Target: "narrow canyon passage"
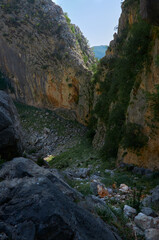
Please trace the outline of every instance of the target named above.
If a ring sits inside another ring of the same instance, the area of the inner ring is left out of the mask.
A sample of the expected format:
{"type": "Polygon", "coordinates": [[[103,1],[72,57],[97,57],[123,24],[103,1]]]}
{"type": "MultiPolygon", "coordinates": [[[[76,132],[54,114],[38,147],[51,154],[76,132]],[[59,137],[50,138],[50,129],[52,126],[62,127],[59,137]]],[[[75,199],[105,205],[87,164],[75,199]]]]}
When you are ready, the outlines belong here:
{"type": "Polygon", "coordinates": [[[127,0],[123,1],[93,0],[82,1],[62,0],[0,0],[0,161],[0,240],[120,240],[159,240],[159,234],[159,2],[146,0],[127,0]],[[119,22],[112,40],[113,28],[121,11],[119,22]],[[91,48],[86,37],[90,37],[91,48]],[[76,19],[80,26],[75,25],[76,19]]]}

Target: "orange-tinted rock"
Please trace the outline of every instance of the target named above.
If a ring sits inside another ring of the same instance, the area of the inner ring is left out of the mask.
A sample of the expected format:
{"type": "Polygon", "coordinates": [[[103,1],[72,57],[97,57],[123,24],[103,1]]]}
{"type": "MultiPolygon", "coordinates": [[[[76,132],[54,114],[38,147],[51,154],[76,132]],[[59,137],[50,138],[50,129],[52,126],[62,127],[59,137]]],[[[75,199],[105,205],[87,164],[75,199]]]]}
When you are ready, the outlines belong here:
{"type": "Polygon", "coordinates": [[[109,196],[109,192],[108,191],[104,186],[100,185],[97,186],[98,191],[98,195],[102,198],[107,197],[105,196],[109,196]]]}
{"type": "Polygon", "coordinates": [[[129,164],[134,164],[140,167],[148,168],[154,170],[159,170],[159,131],[158,126],[159,128],[159,122],[156,120],[154,120],[154,112],[150,101],[146,99],[145,93],[148,92],[152,93],[156,91],[155,86],[159,84],[159,69],[156,63],[156,58],[159,54],[159,39],[155,37],[155,31],[154,33],[154,46],[151,53],[152,59],[151,67],[149,68],[152,69],[148,72],[146,68],[145,68],[140,77],[141,81],[140,85],[138,89],[134,95],[134,90],[132,90],[131,97],[130,101],[131,103],[128,108],[127,113],[127,122],[135,123],[140,125],[143,127],[144,133],[148,136],[149,140],[147,146],[137,151],[134,151],[130,149],[125,149],[119,148],[118,155],[118,162],[122,161],[129,164]]]}
{"type": "Polygon", "coordinates": [[[112,187],[114,188],[112,189],[116,189],[117,188],[116,183],[113,183],[112,187]]]}
{"type": "MultiPolygon", "coordinates": [[[[118,163],[122,162],[130,164],[134,164],[140,167],[148,168],[154,170],[159,170],[159,121],[154,119],[154,113],[152,105],[147,96],[148,91],[151,94],[156,92],[155,86],[159,84],[159,27],[151,25],[151,30],[148,35],[147,43],[151,43],[146,51],[149,57],[149,61],[145,63],[145,57],[141,63],[143,66],[137,73],[133,80],[134,84],[130,93],[130,100],[125,98],[126,103],[129,106],[125,108],[125,118],[121,124],[123,129],[128,123],[141,127],[143,136],[148,139],[147,144],[139,148],[132,146],[128,148],[124,149],[121,147],[124,136],[124,133],[117,130],[117,135],[116,137],[115,132],[111,133],[111,127],[118,126],[118,120],[113,120],[119,118],[117,114],[112,115],[112,119],[110,113],[114,106],[118,106],[118,100],[119,102],[119,112],[125,104],[120,98],[124,99],[124,95],[120,97],[120,87],[113,88],[113,84],[109,84],[108,80],[110,77],[110,82],[113,82],[113,78],[111,74],[113,75],[113,71],[116,72],[116,58],[122,59],[125,53],[123,47],[129,40],[132,33],[131,30],[132,25],[138,21],[139,3],[137,0],[132,1],[124,0],[122,6],[122,13],[119,22],[118,33],[114,35],[114,40],[111,42],[105,57],[101,60],[99,67],[99,74],[98,81],[102,83],[106,78],[107,80],[105,85],[108,86],[108,92],[105,86],[105,88],[100,103],[97,107],[98,121],[96,133],[93,141],[94,147],[101,148],[105,147],[106,152],[108,146],[108,161],[110,156],[110,162],[111,160],[111,155],[116,158],[116,152],[118,149],[117,160],[118,163]],[[114,89],[114,99],[104,102],[104,94],[112,94],[110,89],[114,89]],[[119,136],[119,141],[116,141],[116,146],[113,146],[113,139],[118,138],[119,136]],[[101,108],[106,109],[106,114],[104,115],[101,108]],[[108,63],[112,61],[112,65],[108,63]],[[113,156],[113,149],[115,153],[113,156]],[[98,114],[99,110],[101,114],[98,114]],[[113,123],[111,126],[111,120],[113,123]],[[110,144],[109,139],[111,139],[110,144]],[[107,146],[106,139],[108,144],[107,146]]],[[[151,10],[154,9],[154,13],[154,17],[158,15],[158,0],[153,1],[141,0],[147,2],[151,5],[151,10]],[[156,10],[154,7],[156,3],[156,10]]],[[[126,76],[120,76],[120,70],[119,72],[119,83],[124,88],[124,80],[126,82],[126,76]]],[[[147,23],[140,20],[139,24],[142,29],[142,24],[148,27],[147,23]]],[[[95,100],[98,101],[98,94],[95,94],[95,100]]],[[[133,67],[130,64],[130,69],[135,69],[135,63],[133,67]]],[[[117,80],[115,85],[118,85],[117,80]]]]}
{"type": "Polygon", "coordinates": [[[12,0],[8,2],[5,0],[1,0],[2,7],[0,9],[0,70],[4,72],[10,79],[10,84],[14,90],[13,97],[20,101],[30,105],[52,109],[61,108],[74,111],[78,120],[84,123],[88,117],[90,110],[90,100],[87,95],[92,74],[89,68],[90,64],[94,62],[94,56],[87,44],[86,40],[78,27],[67,22],[61,7],[60,7],[50,0],[38,0],[33,2],[24,0],[18,1],[12,0]],[[84,57],[88,58],[87,64],[84,57]]]}

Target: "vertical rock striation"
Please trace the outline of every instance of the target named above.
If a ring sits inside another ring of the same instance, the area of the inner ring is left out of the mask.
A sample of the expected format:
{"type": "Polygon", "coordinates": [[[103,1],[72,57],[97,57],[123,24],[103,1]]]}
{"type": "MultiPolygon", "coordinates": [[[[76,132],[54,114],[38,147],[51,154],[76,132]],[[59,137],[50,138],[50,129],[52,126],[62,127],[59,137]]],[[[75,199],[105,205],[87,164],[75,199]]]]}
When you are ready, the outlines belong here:
{"type": "Polygon", "coordinates": [[[96,113],[95,116],[98,121],[96,133],[93,142],[95,146],[99,147],[100,142],[106,154],[107,159],[117,158],[118,162],[132,163],[141,167],[149,168],[155,170],[159,169],[159,113],[158,109],[159,103],[159,32],[158,22],[159,20],[158,11],[158,1],[147,1],[141,0],[140,5],[138,0],[133,1],[129,0],[125,0],[122,5],[122,13],[119,22],[118,33],[114,35],[114,40],[111,42],[105,57],[101,60],[96,77],[97,89],[95,96],[96,103],[94,108],[96,113]],[[105,139],[101,139],[100,131],[105,139]],[[147,21],[142,21],[146,19],[147,21]]]}
{"type": "Polygon", "coordinates": [[[10,79],[10,85],[14,90],[13,97],[22,102],[32,105],[51,109],[58,108],[62,108],[71,110],[75,112],[79,121],[84,122],[89,114],[89,101],[87,92],[89,88],[92,73],[89,69],[90,65],[94,62],[94,57],[92,52],[88,46],[87,41],[84,37],[79,28],[72,24],[68,16],[64,14],[61,8],[50,0],[1,0],[0,5],[0,68],[10,79]]]}

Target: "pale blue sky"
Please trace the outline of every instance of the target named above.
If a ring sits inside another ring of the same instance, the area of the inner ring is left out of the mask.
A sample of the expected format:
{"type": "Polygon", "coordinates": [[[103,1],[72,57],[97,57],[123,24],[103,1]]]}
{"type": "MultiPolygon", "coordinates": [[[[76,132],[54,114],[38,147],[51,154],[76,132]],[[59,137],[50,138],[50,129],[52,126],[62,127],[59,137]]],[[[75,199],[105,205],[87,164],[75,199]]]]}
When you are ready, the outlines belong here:
{"type": "Polygon", "coordinates": [[[56,0],[52,0],[62,7],[64,12],[67,12],[72,22],[73,23],[79,26],[81,30],[88,40],[90,44],[90,46],[101,45],[109,45],[109,42],[113,39],[113,35],[115,31],[114,28],[118,25],[118,21],[121,11],[121,0],[56,0]]]}

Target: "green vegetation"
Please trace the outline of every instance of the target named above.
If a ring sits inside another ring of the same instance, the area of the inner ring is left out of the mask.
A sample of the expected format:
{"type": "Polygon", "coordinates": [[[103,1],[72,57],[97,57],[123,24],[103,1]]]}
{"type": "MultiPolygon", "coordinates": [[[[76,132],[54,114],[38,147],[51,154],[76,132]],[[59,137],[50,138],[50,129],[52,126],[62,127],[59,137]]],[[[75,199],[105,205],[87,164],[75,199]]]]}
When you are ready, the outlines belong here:
{"type": "Polygon", "coordinates": [[[88,126],[88,130],[87,137],[91,139],[93,139],[93,138],[95,135],[97,126],[97,122],[99,122],[96,120],[98,119],[93,116],[91,116],[91,118],[89,120],[88,126]]]}
{"type": "Polygon", "coordinates": [[[84,54],[83,59],[85,64],[87,64],[88,60],[88,56],[84,54]]]}
{"type": "Polygon", "coordinates": [[[0,90],[6,90],[8,86],[7,83],[7,82],[3,74],[0,72],[0,90]]]}
{"type": "Polygon", "coordinates": [[[74,85],[71,83],[69,83],[68,86],[70,88],[74,85]]]}
{"type": "Polygon", "coordinates": [[[49,66],[50,65],[43,65],[40,67],[44,70],[47,70],[49,66]]]}
{"type": "Polygon", "coordinates": [[[156,85],[155,87],[155,91],[152,93],[147,93],[147,100],[150,105],[151,109],[152,109],[154,117],[153,115],[153,121],[159,121],[159,85],[156,85]]]}
{"type": "Polygon", "coordinates": [[[138,4],[140,4],[140,0],[124,0],[123,4],[123,8],[127,8],[134,4],[136,2],[138,4]]]}
{"type": "Polygon", "coordinates": [[[10,14],[14,11],[16,12],[14,13],[18,13],[18,11],[20,4],[20,0],[14,0],[10,1],[6,1],[4,4],[4,2],[0,4],[0,6],[4,11],[5,13],[10,14]]]}
{"type": "Polygon", "coordinates": [[[33,4],[34,2],[35,4],[35,0],[27,0],[28,2],[33,4]]]}
{"type": "MultiPolygon", "coordinates": [[[[124,183],[131,187],[130,193],[128,193],[126,199],[123,201],[119,201],[115,199],[108,198],[106,203],[114,213],[117,217],[117,221],[114,221],[107,209],[97,209],[97,214],[108,224],[117,228],[122,239],[129,240],[134,239],[134,236],[130,229],[125,226],[128,221],[123,215],[121,210],[120,214],[118,211],[114,210],[113,206],[118,208],[123,209],[124,205],[127,204],[138,209],[140,208],[141,194],[145,195],[153,188],[158,184],[159,176],[156,172],[152,177],[148,178],[145,176],[136,175],[130,171],[126,169],[117,169],[113,172],[113,176],[110,172],[106,173],[105,169],[115,169],[115,159],[111,159],[111,161],[101,161],[103,160],[98,152],[92,147],[90,139],[85,136],[78,138],[78,143],[72,147],[66,150],[58,155],[54,156],[49,156],[45,159],[52,168],[56,168],[60,170],[64,170],[67,168],[75,169],[85,167],[83,168],[91,167],[90,176],[93,175],[99,174],[101,178],[101,182],[104,183],[105,187],[112,187],[115,183],[117,192],[119,187],[119,185],[124,183]],[[141,186],[145,186],[142,192],[141,186]]],[[[65,136],[65,127],[64,123],[60,123],[56,122],[56,118],[52,112],[47,110],[42,110],[34,107],[30,107],[23,104],[16,103],[17,108],[21,118],[23,127],[27,128],[31,127],[40,132],[44,127],[48,127],[49,129],[53,129],[53,123],[59,127],[63,128],[62,135],[65,136]]],[[[66,182],[72,187],[76,189],[84,195],[86,196],[93,193],[90,186],[91,181],[87,179],[72,180],[65,178],[66,182]]],[[[37,164],[41,166],[46,164],[40,156],[37,161],[37,164]]],[[[30,150],[29,154],[34,153],[39,150],[34,147],[30,150]]]]}
{"type": "Polygon", "coordinates": [[[144,135],[142,126],[134,123],[128,123],[125,128],[124,136],[122,140],[122,146],[125,148],[131,148],[132,150],[136,150],[141,148],[145,146],[147,146],[146,145],[148,141],[148,137],[145,135],[144,135]]]}
{"type": "Polygon", "coordinates": [[[38,131],[36,132],[41,132],[45,127],[51,129],[56,128],[58,135],[64,135],[65,131],[65,126],[64,126],[58,121],[57,120],[57,116],[54,115],[56,114],[48,110],[39,109],[35,107],[26,105],[18,102],[15,102],[15,105],[19,113],[21,120],[22,127],[24,127],[24,129],[29,129],[30,127],[34,127],[34,130],[38,131]]]}
{"type": "Polygon", "coordinates": [[[65,12],[64,15],[66,19],[66,21],[72,33],[75,34],[76,30],[75,32],[75,27],[72,23],[71,25],[71,19],[68,17],[68,13],[65,12]]]}
{"type": "Polygon", "coordinates": [[[68,16],[68,13],[65,12],[64,15],[68,24],[71,24],[71,20],[68,16]]]}
{"type": "Polygon", "coordinates": [[[45,163],[42,157],[41,159],[40,156],[37,160],[37,164],[40,166],[46,165],[45,164],[45,163]]]}
{"type": "Polygon", "coordinates": [[[11,83],[7,77],[6,78],[5,74],[3,74],[0,70],[0,90],[8,90],[6,89],[10,90],[11,93],[14,93],[14,89],[11,84],[11,83]]]}
{"type": "Polygon", "coordinates": [[[0,158],[0,167],[4,162],[5,164],[5,160],[1,158],[1,155],[0,158]]]}
{"type": "Polygon", "coordinates": [[[80,142],[80,143],[57,156],[52,156],[47,160],[50,166],[54,168],[60,169],[64,169],[68,167],[74,167],[72,166],[81,167],[88,167],[89,164],[96,166],[99,162],[97,160],[98,153],[94,150],[89,139],[85,138],[83,138],[80,142]]]}
{"type": "Polygon", "coordinates": [[[75,26],[74,25],[70,25],[72,26],[70,27],[73,34],[75,34],[75,26]]]}
{"type": "Polygon", "coordinates": [[[158,68],[159,66],[159,55],[157,55],[155,59],[155,64],[158,68]]]}
{"type": "Polygon", "coordinates": [[[110,207],[112,212],[114,212],[115,216],[117,217],[117,221],[116,222],[110,214],[110,213],[108,209],[97,209],[97,212],[98,214],[101,218],[104,221],[108,224],[117,228],[119,232],[121,238],[125,240],[131,240],[135,238],[133,231],[125,225],[129,222],[128,221],[124,216],[122,213],[119,213],[112,208],[110,204],[109,207],[110,207]]]}
{"type": "Polygon", "coordinates": [[[71,187],[76,189],[80,192],[85,196],[90,195],[88,194],[92,194],[90,187],[90,183],[89,183],[85,180],[81,182],[77,180],[71,180],[67,178],[66,179],[67,182],[71,187]]]}
{"type": "MultiPolygon", "coordinates": [[[[124,136],[125,132],[126,132],[125,138],[128,138],[127,131],[124,130],[124,125],[126,117],[126,113],[127,109],[130,99],[130,94],[134,86],[136,78],[144,66],[144,64],[149,63],[149,54],[151,42],[150,33],[150,25],[146,23],[139,18],[138,22],[134,23],[131,27],[127,25],[127,27],[123,30],[122,34],[119,39],[118,37],[116,50],[118,53],[118,57],[116,56],[109,59],[102,59],[101,64],[105,66],[108,70],[106,77],[104,82],[100,82],[100,90],[101,94],[95,107],[95,114],[105,123],[107,131],[103,152],[106,158],[115,158],[117,154],[119,144],[124,136]]],[[[146,141],[142,134],[140,134],[137,145],[132,142],[128,144],[131,148],[142,147],[146,141]]],[[[94,78],[97,83],[102,70],[99,69],[94,78]]]]}

